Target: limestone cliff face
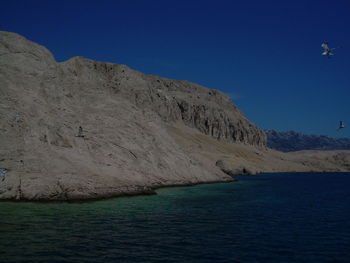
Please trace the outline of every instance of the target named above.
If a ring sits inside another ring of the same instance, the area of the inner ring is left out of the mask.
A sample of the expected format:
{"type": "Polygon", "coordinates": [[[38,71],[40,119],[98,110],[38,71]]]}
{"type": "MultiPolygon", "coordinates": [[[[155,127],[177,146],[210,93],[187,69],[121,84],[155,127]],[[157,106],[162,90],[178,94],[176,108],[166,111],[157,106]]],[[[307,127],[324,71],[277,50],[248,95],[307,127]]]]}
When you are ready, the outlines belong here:
{"type": "Polygon", "coordinates": [[[190,153],[176,141],[169,131],[169,126],[189,128],[211,136],[221,141],[236,142],[264,149],[265,139],[264,133],[245,118],[223,93],[205,88],[186,81],[177,81],[146,75],[122,65],[94,61],[78,57],[58,64],[47,49],[13,33],[0,31],[0,199],[37,200],[59,200],[96,198],[153,191],[154,187],[233,180],[215,165],[216,160],[204,159],[190,153]],[[83,127],[85,137],[76,137],[79,125],[83,127]]]}
{"type": "Polygon", "coordinates": [[[102,88],[110,90],[112,96],[122,96],[133,103],[138,107],[142,109],[149,109],[155,112],[165,121],[170,123],[179,121],[217,139],[232,142],[238,142],[252,145],[262,147],[266,146],[266,138],[265,133],[247,119],[243,115],[224,93],[214,90],[186,81],[173,80],[144,74],[133,70],[123,65],[119,65],[94,61],[79,57],[76,57],[63,63],[68,69],[67,74],[74,73],[77,77],[89,74],[93,79],[100,79],[102,88]]]}

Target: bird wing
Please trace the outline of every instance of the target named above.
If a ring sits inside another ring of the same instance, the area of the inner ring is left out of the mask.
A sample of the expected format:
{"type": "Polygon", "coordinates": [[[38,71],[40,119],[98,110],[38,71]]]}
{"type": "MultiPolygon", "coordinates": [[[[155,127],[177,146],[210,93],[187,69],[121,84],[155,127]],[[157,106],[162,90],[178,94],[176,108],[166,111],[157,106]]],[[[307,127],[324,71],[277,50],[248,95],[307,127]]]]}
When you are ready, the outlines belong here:
{"type": "Polygon", "coordinates": [[[330,50],[329,49],[328,44],[326,43],[324,43],[320,46],[326,51],[330,50]]]}

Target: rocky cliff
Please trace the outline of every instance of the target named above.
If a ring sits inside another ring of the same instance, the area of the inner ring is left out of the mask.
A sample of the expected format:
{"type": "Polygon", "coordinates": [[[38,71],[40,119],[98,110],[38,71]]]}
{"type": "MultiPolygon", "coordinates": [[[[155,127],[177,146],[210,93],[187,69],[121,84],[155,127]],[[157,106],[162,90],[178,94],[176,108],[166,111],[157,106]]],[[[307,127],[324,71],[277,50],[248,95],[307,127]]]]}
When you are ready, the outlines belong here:
{"type": "Polygon", "coordinates": [[[309,135],[294,131],[280,132],[271,129],[269,130],[265,130],[267,137],[267,143],[268,147],[281,151],[286,152],[306,150],[350,150],[350,138],[332,138],[328,136],[322,135],[309,135]]]}
{"type": "Polygon", "coordinates": [[[168,131],[168,126],[191,127],[218,140],[241,143],[264,148],[266,140],[263,132],[245,118],[241,112],[233,105],[225,94],[185,81],[178,81],[142,74],[123,65],[93,61],[79,56],[58,64],[47,49],[16,34],[7,32],[0,32],[0,122],[1,126],[0,135],[0,199],[60,200],[97,198],[144,192],[153,192],[153,188],[168,185],[177,185],[233,180],[214,165],[216,160],[208,162],[189,154],[179,146],[168,131]],[[83,128],[83,137],[77,135],[79,125],[83,128]]]}
{"type": "Polygon", "coordinates": [[[231,102],[228,96],[219,91],[206,88],[190,82],[167,79],[156,76],[147,75],[136,71],[122,65],[94,61],[79,57],[75,57],[68,61],[60,64],[66,77],[74,75],[80,81],[74,85],[87,87],[91,85],[109,93],[110,96],[121,97],[127,100],[140,109],[147,110],[157,113],[163,121],[170,123],[179,121],[217,139],[232,142],[239,142],[257,146],[264,147],[266,143],[266,137],[263,131],[247,120],[241,112],[231,102]]]}

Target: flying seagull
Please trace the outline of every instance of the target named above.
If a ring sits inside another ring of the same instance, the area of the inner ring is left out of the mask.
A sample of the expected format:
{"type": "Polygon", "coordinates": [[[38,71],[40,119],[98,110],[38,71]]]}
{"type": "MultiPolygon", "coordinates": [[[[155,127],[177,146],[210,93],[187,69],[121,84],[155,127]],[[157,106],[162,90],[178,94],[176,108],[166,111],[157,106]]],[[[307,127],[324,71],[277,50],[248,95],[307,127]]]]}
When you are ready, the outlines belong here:
{"type": "Polygon", "coordinates": [[[331,48],[329,47],[327,42],[323,43],[322,43],[321,47],[322,47],[324,51],[323,50],[322,56],[326,56],[326,57],[330,58],[335,55],[334,54],[334,53],[331,52],[334,51],[334,50],[339,48],[341,47],[331,48]]]}
{"type": "Polygon", "coordinates": [[[338,130],[345,128],[345,125],[343,121],[340,121],[339,124],[338,130]]]}

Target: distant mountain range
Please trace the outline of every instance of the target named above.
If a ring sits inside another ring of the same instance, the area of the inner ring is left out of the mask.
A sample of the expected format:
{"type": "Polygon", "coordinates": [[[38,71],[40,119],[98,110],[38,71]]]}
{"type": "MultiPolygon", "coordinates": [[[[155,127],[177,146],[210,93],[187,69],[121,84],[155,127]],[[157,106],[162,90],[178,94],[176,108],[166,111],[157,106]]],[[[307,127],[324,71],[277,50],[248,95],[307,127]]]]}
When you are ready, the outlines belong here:
{"type": "Polygon", "coordinates": [[[270,148],[285,152],[297,151],[302,150],[350,150],[350,138],[333,138],[323,135],[309,135],[294,131],[280,132],[270,129],[265,130],[267,137],[267,144],[270,148]]]}

